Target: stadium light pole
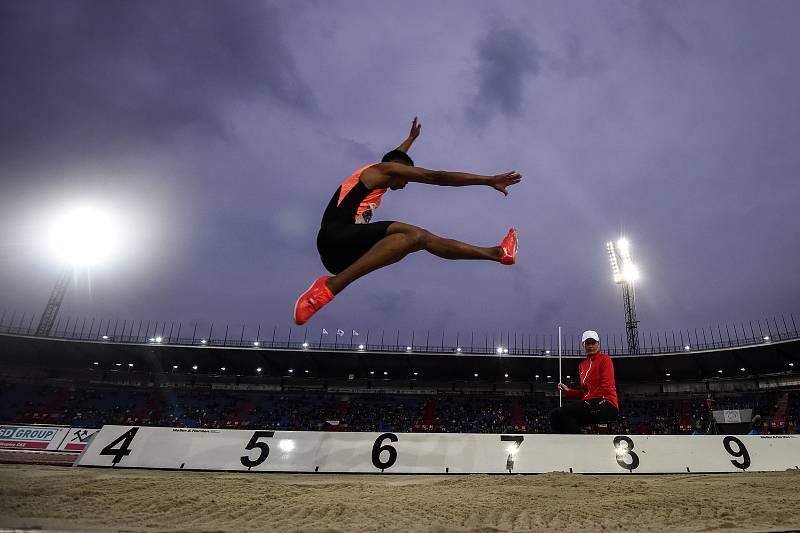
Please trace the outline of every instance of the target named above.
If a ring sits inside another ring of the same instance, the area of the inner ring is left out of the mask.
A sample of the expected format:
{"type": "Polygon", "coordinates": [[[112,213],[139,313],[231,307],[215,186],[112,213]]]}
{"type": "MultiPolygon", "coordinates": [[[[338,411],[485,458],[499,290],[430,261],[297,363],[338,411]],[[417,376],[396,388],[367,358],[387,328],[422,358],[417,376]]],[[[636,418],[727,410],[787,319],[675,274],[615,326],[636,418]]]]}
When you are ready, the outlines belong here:
{"type": "Polygon", "coordinates": [[[73,274],[80,268],[87,268],[107,258],[116,244],[118,232],[113,221],[104,210],[91,206],[81,205],[65,211],[54,220],[50,234],[50,247],[57,259],[65,265],[58,276],[36,330],[35,336],[48,336],[54,324],[73,274]]]}
{"type": "Polygon", "coordinates": [[[639,272],[631,257],[629,241],[623,237],[615,243],[607,241],[606,246],[611,266],[614,282],[622,287],[626,326],[628,350],[629,354],[635,355],[640,353],[638,330],[638,323],[635,305],[635,283],[639,278],[639,272]]]}

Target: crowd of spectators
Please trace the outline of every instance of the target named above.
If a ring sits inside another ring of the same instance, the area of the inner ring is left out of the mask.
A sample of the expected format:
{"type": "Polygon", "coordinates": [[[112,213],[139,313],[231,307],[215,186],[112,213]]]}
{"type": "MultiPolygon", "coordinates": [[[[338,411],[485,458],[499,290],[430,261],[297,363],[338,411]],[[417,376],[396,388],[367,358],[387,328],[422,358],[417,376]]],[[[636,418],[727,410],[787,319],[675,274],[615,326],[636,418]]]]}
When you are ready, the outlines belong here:
{"type": "MultiPolygon", "coordinates": [[[[100,427],[105,424],[143,425],[175,427],[228,428],[265,428],[281,430],[305,430],[403,432],[427,431],[457,433],[550,433],[549,412],[558,405],[558,397],[539,395],[520,396],[440,394],[436,395],[340,394],[325,392],[246,392],[203,389],[162,389],[83,387],[3,383],[0,389],[0,423],[31,423],[69,425],[76,427],[100,427]]],[[[602,432],[628,434],[684,434],[707,431],[711,415],[706,398],[690,397],[677,398],[665,396],[645,397],[622,396],[620,400],[620,417],[610,423],[585,428],[585,432],[602,432]]],[[[800,391],[769,391],[721,396],[714,400],[713,409],[751,409],[763,418],[765,430],[773,433],[796,432],[800,391]],[[786,414],[777,422],[771,424],[773,416],[781,410],[786,414]]]]}

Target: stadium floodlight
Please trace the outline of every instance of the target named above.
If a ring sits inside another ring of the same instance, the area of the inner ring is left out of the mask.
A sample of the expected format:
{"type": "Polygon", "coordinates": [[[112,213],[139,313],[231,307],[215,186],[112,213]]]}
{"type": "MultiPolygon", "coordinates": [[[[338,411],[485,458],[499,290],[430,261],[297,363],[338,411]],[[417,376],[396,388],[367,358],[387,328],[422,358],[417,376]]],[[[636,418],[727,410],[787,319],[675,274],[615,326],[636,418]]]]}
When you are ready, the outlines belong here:
{"type": "Polygon", "coordinates": [[[724,370],[720,369],[719,368],[718,373],[723,373],[723,371],[724,370]]]}
{"type": "Polygon", "coordinates": [[[794,365],[795,364],[791,362],[789,363],[788,364],[789,367],[793,367],[794,365]]]}
{"type": "Polygon", "coordinates": [[[746,370],[743,366],[741,369],[740,367],[740,371],[744,372],[746,370]]]}
{"type": "Polygon", "coordinates": [[[456,352],[460,353],[463,350],[459,347],[457,347],[456,350],[456,352]]]}
{"type": "Polygon", "coordinates": [[[173,370],[178,369],[178,365],[173,365],[172,368],[175,369],[173,370]]]}
{"type": "Polygon", "coordinates": [[[537,373],[535,376],[536,380],[537,379],[540,377],[537,373]]]}
{"type": "Polygon", "coordinates": [[[310,370],[306,369],[305,368],[304,373],[309,373],[309,371],[310,370]]]}
{"type": "Polygon", "coordinates": [[[121,363],[115,363],[115,366],[120,367],[121,365],[121,363]]]}
{"type": "Polygon", "coordinates": [[[93,365],[99,365],[99,362],[95,361],[94,363],[93,361],[93,365]]]}
{"type": "Polygon", "coordinates": [[[109,214],[109,210],[87,205],[78,205],[71,207],[56,215],[50,222],[47,238],[47,247],[53,256],[64,266],[55,283],[36,329],[36,336],[45,336],[49,335],[61,306],[64,296],[76,269],[88,268],[100,263],[112,256],[121,240],[121,228],[109,214]]]}
{"type": "Polygon", "coordinates": [[[134,366],[134,364],[132,363],[128,363],[128,366],[129,368],[134,366]]]}
{"type": "Polygon", "coordinates": [[[261,373],[262,371],[262,367],[257,367],[256,370],[257,373],[261,373]]]}
{"type": "Polygon", "coordinates": [[[309,344],[308,342],[303,342],[302,345],[303,348],[308,348],[309,344]]]}
{"type": "Polygon", "coordinates": [[[207,344],[207,340],[206,339],[202,339],[201,338],[200,343],[204,345],[207,344]]]}
{"type": "Polygon", "coordinates": [[[155,338],[153,337],[152,337],[148,339],[148,342],[152,342],[151,343],[155,342],[155,338]]]}
{"type": "Polygon", "coordinates": [[[51,249],[58,259],[74,267],[89,267],[97,264],[109,258],[118,247],[121,229],[106,209],[89,205],[77,205],[67,209],[53,219],[49,237],[51,249]]]}
{"type": "Polygon", "coordinates": [[[478,377],[478,373],[474,373],[474,377],[478,378],[476,377],[478,377]]]}
{"type": "Polygon", "coordinates": [[[366,347],[362,344],[359,344],[358,347],[359,350],[364,350],[365,348],[366,347]]]}
{"type": "Polygon", "coordinates": [[[414,371],[416,372],[413,372],[413,375],[416,376],[418,375],[418,372],[414,371]]]}
{"type": "Polygon", "coordinates": [[[684,348],[685,351],[690,351],[690,349],[691,349],[689,345],[685,345],[684,348]]]}
{"type": "Polygon", "coordinates": [[[408,352],[412,351],[412,347],[411,346],[407,346],[406,349],[406,351],[410,351],[408,352]]]}
{"type": "Polygon", "coordinates": [[[509,376],[508,372],[507,374],[506,372],[504,375],[505,378],[508,378],[509,376]]]}
{"type": "Polygon", "coordinates": [[[258,347],[260,345],[259,341],[254,341],[253,344],[254,347],[258,347]]]}
{"type": "Polygon", "coordinates": [[[389,372],[385,371],[384,370],[383,375],[388,375],[388,373],[389,372]]]}
{"type": "Polygon", "coordinates": [[[107,335],[103,335],[102,338],[104,340],[108,340],[109,338],[109,336],[107,335]]]}
{"type": "Polygon", "coordinates": [[[370,371],[370,375],[374,375],[374,371],[370,371]]]}
{"type": "Polygon", "coordinates": [[[550,355],[551,351],[549,350],[545,350],[545,354],[548,355],[550,355]]]}
{"type": "Polygon", "coordinates": [[[225,370],[226,372],[226,367],[220,367],[220,370],[224,372],[225,370]]]}
{"type": "Polygon", "coordinates": [[[765,342],[770,340],[770,337],[768,336],[764,336],[763,339],[765,342]]]}
{"type": "Polygon", "coordinates": [[[551,379],[551,375],[549,375],[548,374],[547,379],[551,379]]]}
{"type": "Polygon", "coordinates": [[[671,375],[671,373],[666,373],[666,377],[670,377],[671,375]]]}
{"type": "Polygon", "coordinates": [[[198,365],[193,365],[192,368],[194,370],[198,370],[198,365]]]}
{"type": "Polygon", "coordinates": [[[162,337],[156,337],[155,340],[156,343],[161,343],[163,339],[162,337]]]}
{"type": "Polygon", "coordinates": [[[498,347],[496,351],[497,351],[498,354],[502,354],[503,353],[503,349],[502,347],[498,347]]]}
{"type": "Polygon", "coordinates": [[[608,241],[606,245],[614,283],[622,286],[626,325],[628,348],[629,354],[639,354],[638,322],[636,316],[634,283],[640,279],[640,271],[632,259],[630,242],[626,237],[622,237],[615,243],[608,241]]]}
{"type": "Polygon", "coordinates": [[[612,271],[613,279],[614,283],[619,283],[622,281],[622,277],[613,243],[608,241],[606,244],[612,271]]]}
{"type": "Polygon", "coordinates": [[[291,375],[293,373],[293,369],[289,368],[291,369],[288,369],[288,371],[291,375]]]}

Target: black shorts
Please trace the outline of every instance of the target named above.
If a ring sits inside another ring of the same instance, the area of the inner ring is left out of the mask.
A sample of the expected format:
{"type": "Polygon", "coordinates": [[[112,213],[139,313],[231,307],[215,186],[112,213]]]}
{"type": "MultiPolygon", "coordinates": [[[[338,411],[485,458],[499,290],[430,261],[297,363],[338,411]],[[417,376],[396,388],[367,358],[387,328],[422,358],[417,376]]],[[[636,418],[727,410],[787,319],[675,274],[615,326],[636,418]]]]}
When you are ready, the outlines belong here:
{"type": "Polygon", "coordinates": [[[394,221],[379,221],[366,224],[351,224],[333,223],[322,226],[317,237],[317,247],[323,264],[328,271],[333,274],[338,274],[352,264],[363,255],[376,243],[385,237],[389,226],[394,221]]]}

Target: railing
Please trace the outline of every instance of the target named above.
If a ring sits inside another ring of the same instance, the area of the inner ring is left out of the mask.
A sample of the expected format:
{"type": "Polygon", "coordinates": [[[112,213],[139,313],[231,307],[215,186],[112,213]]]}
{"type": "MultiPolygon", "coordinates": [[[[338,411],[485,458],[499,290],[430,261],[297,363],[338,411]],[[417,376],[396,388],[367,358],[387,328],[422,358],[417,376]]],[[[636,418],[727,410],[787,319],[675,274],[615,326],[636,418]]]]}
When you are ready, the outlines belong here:
{"type": "MultiPolygon", "coordinates": [[[[514,333],[469,335],[462,337],[460,332],[455,335],[456,344],[445,343],[445,332],[441,334],[440,342],[431,343],[430,331],[425,334],[425,344],[419,342],[415,330],[403,337],[410,342],[402,343],[399,330],[392,330],[389,341],[385,342],[385,330],[378,335],[374,332],[370,343],[370,331],[346,333],[338,328],[329,333],[324,327],[310,337],[307,327],[298,336],[297,329],[289,328],[285,340],[279,339],[277,325],[270,334],[262,334],[260,325],[255,333],[243,326],[234,333],[227,324],[222,335],[213,325],[200,333],[196,324],[185,329],[183,323],[163,321],[121,321],[69,318],[62,328],[59,319],[50,333],[42,338],[155,345],[241,348],[410,353],[511,356],[556,356],[558,352],[557,334],[539,335],[514,333]],[[374,342],[379,335],[381,343],[374,342]]],[[[602,350],[614,356],[672,354],[761,345],[790,340],[800,339],[794,317],[790,313],[788,321],[785,316],[768,319],[700,328],[639,333],[640,349],[638,354],[629,354],[626,348],[625,335],[604,336],[601,340],[602,350]]],[[[7,320],[5,312],[0,319],[0,333],[32,337],[37,337],[32,315],[27,323],[25,313],[17,320],[15,313],[7,320]]],[[[576,335],[571,335],[562,348],[562,354],[566,356],[583,356],[583,350],[576,343],[576,335]]]]}

